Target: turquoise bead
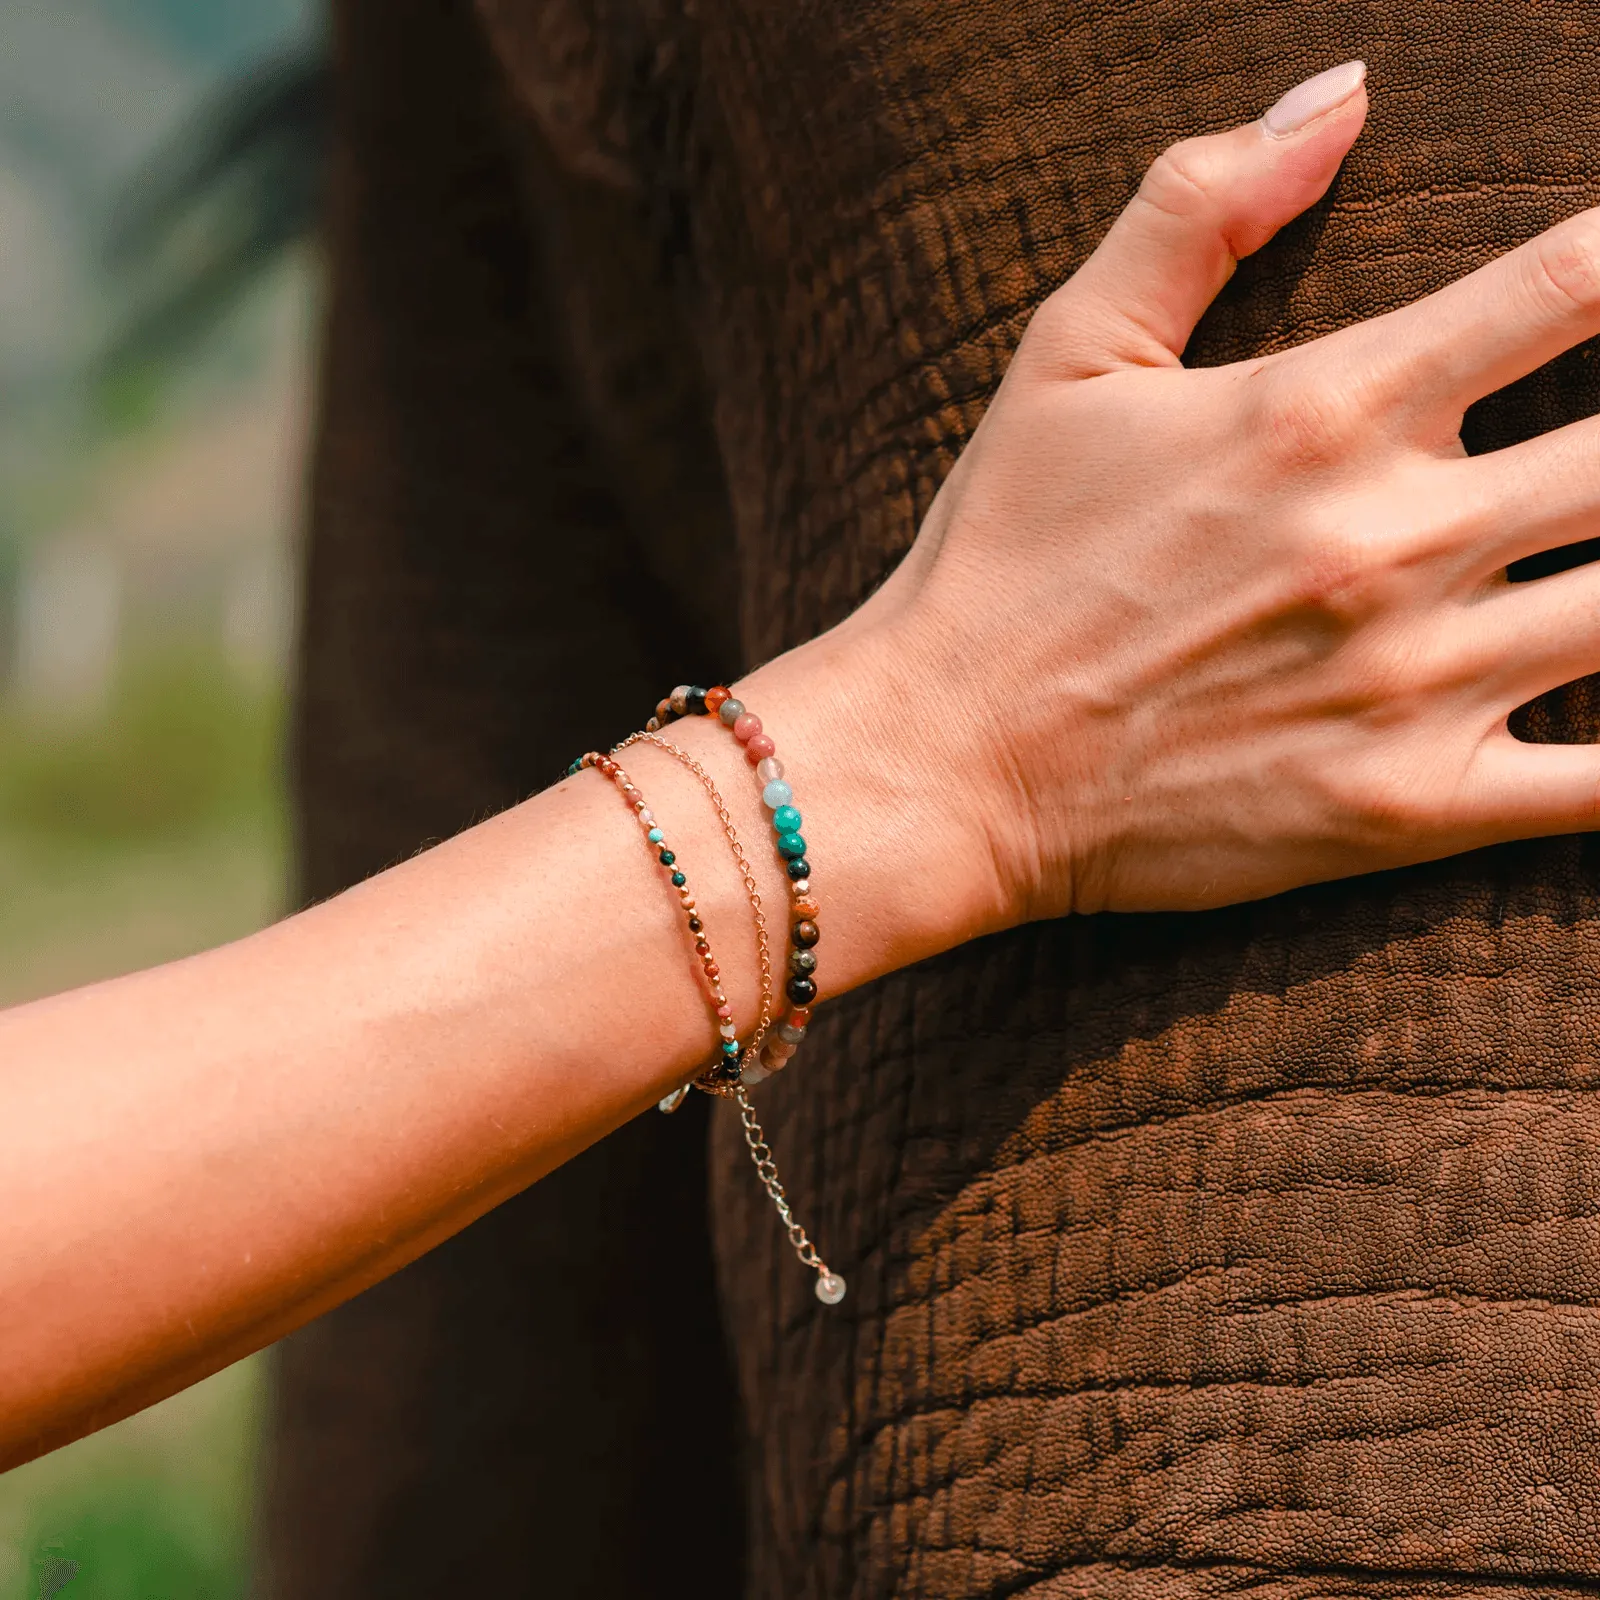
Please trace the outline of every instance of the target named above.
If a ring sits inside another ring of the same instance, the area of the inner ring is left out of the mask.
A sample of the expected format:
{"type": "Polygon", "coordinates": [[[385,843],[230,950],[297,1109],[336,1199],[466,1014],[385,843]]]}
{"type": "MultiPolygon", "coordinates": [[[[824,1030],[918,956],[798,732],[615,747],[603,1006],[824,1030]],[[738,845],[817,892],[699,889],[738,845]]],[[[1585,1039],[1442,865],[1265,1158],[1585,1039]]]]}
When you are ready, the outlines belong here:
{"type": "Polygon", "coordinates": [[[777,841],[777,847],[781,855],[790,858],[796,858],[803,857],[806,852],[806,841],[800,834],[792,832],[781,834],[777,841]]]}
{"type": "Polygon", "coordinates": [[[778,833],[797,833],[802,825],[802,814],[792,805],[785,805],[777,808],[772,816],[772,825],[778,833]]]}
{"type": "Polygon", "coordinates": [[[740,1046],[736,1040],[722,1041],[722,1052],[729,1057],[736,1057],[740,1052],[740,1046]]]}
{"type": "Polygon", "coordinates": [[[658,828],[651,828],[647,834],[647,839],[653,844],[659,845],[663,842],[664,838],[662,831],[658,828]]]}
{"type": "Polygon", "coordinates": [[[763,802],[770,809],[774,811],[789,804],[793,798],[792,789],[786,781],[779,779],[767,784],[762,793],[763,802]]]}
{"type": "Polygon", "coordinates": [[[681,888],[686,884],[686,876],[680,871],[674,871],[671,876],[671,881],[674,886],[681,888]]]}

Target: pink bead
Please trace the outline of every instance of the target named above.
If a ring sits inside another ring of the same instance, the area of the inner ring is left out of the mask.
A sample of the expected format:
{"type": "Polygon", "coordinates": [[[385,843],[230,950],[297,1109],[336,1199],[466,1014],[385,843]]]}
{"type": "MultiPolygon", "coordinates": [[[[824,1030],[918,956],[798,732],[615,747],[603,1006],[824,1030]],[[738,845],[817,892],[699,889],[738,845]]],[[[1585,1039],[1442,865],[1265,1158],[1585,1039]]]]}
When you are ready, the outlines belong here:
{"type": "Polygon", "coordinates": [[[760,718],[747,712],[740,715],[732,725],[732,731],[736,739],[743,743],[760,733],[763,725],[760,718]]]}
{"type": "Polygon", "coordinates": [[[719,1018],[724,1020],[731,1019],[732,1015],[732,1011],[729,1005],[723,1004],[716,1007],[716,1013],[719,1018]]]}
{"type": "Polygon", "coordinates": [[[757,777],[763,785],[783,779],[785,769],[782,762],[773,757],[768,757],[760,762],[757,768],[757,777]]]}
{"type": "Polygon", "coordinates": [[[771,737],[764,733],[757,733],[746,742],[747,758],[754,764],[758,764],[762,761],[773,756],[775,752],[775,744],[771,737]]]}

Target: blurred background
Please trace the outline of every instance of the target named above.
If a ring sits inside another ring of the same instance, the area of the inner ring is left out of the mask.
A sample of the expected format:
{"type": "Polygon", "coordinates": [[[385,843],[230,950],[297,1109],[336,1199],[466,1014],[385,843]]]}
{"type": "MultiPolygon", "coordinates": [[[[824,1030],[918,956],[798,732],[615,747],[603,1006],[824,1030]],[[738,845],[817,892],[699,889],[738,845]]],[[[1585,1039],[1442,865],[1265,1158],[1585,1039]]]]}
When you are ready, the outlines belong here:
{"type": "MultiPolygon", "coordinates": [[[[321,19],[312,0],[0,0],[0,1003],[10,1003],[189,952],[250,931],[284,910],[287,879],[282,742],[318,284],[313,241],[325,111],[321,19]]],[[[248,1362],[118,1427],[0,1478],[0,1600],[60,1594],[102,1600],[219,1600],[248,1592],[251,1495],[261,1394],[259,1363],[248,1362]]]]}

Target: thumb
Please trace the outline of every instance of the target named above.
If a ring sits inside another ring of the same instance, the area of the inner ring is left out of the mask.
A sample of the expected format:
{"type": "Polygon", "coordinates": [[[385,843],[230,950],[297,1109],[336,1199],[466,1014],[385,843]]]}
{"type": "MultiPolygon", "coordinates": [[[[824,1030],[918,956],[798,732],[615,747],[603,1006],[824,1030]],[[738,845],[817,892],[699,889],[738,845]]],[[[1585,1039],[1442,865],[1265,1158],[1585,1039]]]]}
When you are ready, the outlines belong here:
{"type": "Polygon", "coordinates": [[[1167,149],[1149,169],[1135,197],[1079,271],[1046,304],[1048,360],[1053,371],[1080,378],[1127,365],[1176,365],[1203,312],[1231,276],[1239,260],[1262,247],[1281,227],[1321,197],[1366,121],[1365,63],[1352,61],[1324,72],[1292,88],[1257,122],[1216,135],[1186,140],[1167,149]]]}

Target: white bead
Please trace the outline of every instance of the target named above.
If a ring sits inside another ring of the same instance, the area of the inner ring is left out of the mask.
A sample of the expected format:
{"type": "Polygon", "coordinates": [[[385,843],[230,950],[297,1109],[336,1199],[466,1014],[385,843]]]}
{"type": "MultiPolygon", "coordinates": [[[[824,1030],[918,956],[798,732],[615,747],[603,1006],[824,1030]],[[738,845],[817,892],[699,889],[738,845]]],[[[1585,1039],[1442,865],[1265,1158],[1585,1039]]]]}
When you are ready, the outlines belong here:
{"type": "Polygon", "coordinates": [[[769,1071],[757,1063],[748,1061],[741,1071],[741,1081],[748,1087],[753,1087],[763,1082],[771,1075],[769,1071]]]}
{"type": "Polygon", "coordinates": [[[766,757],[757,765],[756,774],[763,786],[769,783],[782,779],[785,774],[783,763],[775,757],[766,757]]]}
{"type": "Polygon", "coordinates": [[[838,1305],[846,1296],[846,1281],[841,1275],[825,1271],[818,1276],[815,1286],[815,1292],[818,1299],[826,1305],[838,1305]]]}
{"type": "Polygon", "coordinates": [[[638,815],[638,820],[647,830],[655,825],[655,820],[652,812],[647,807],[639,810],[638,815]]]}
{"type": "Polygon", "coordinates": [[[719,1032],[724,1039],[733,1040],[737,1038],[737,1029],[735,1024],[730,1021],[724,1021],[719,1024],[719,1032]]]}

